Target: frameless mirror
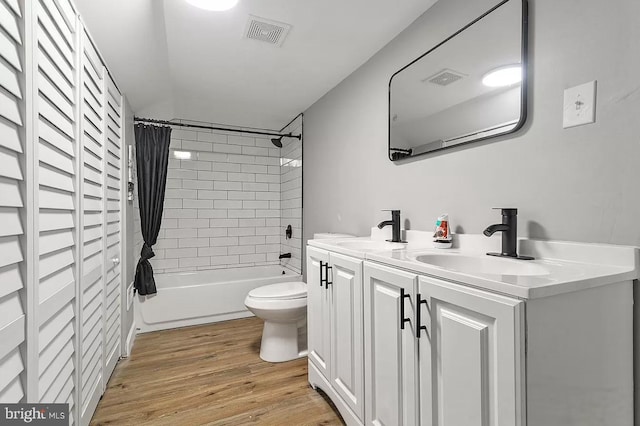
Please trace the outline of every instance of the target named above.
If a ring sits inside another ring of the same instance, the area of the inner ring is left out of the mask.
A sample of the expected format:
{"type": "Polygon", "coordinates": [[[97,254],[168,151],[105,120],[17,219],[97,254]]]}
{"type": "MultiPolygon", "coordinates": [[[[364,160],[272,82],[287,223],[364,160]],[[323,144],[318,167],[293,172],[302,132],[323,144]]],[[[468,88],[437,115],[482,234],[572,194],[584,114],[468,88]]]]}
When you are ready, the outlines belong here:
{"type": "Polygon", "coordinates": [[[527,6],[526,0],[505,0],[394,74],[389,82],[389,158],[393,161],[514,132],[524,124],[526,117],[526,92],[527,6]]]}

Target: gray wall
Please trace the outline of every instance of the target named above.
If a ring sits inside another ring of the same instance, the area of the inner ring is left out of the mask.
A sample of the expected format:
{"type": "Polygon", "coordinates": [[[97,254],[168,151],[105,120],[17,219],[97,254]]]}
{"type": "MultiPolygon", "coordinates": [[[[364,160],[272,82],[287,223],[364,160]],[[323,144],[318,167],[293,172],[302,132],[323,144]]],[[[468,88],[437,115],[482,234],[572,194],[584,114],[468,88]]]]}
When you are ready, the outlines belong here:
{"type": "Polygon", "coordinates": [[[387,83],[393,73],[495,3],[491,1],[441,0],[388,45],[305,112],[304,207],[305,239],[311,238],[314,232],[329,231],[368,235],[370,227],[387,216],[379,210],[386,208],[400,208],[411,229],[431,230],[438,215],[447,211],[457,232],[479,233],[488,225],[501,220],[492,207],[511,206],[519,208],[520,236],[565,240],[640,245],[640,54],[640,28],[637,24],[640,3],[635,0],[619,0],[615,5],[595,0],[530,0],[530,60],[528,70],[530,89],[528,123],[517,134],[422,157],[416,161],[402,164],[392,163],[387,159],[387,83]],[[598,80],[597,123],[562,130],[563,89],[595,79],[598,80]]]}
{"type": "MultiPolygon", "coordinates": [[[[122,290],[125,295],[127,291],[131,291],[131,286],[134,280],[135,270],[138,258],[138,253],[134,252],[134,209],[137,214],[133,201],[126,201],[126,206],[124,212],[124,222],[122,227],[124,236],[124,249],[122,255],[122,259],[124,271],[124,278],[122,284],[122,290]]],[[[125,120],[124,135],[123,154],[128,160],[128,146],[131,145],[135,146],[134,125],[133,119],[134,115],[126,97],[124,97],[124,122],[125,120]]],[[[128,297],[123,297],[121,309],[122,315],[122,323],[121,327],[122,333],[122,347],[126,348],[128,334],[130,331],[134,321],[134,317],[133,304],[130,308],[127,304],[128,297]]],[[[122,197],[126,198],[126,192],[124,192],[122,197]]],[[[129,349],[124,349],[125,352],[129,349]]]]}

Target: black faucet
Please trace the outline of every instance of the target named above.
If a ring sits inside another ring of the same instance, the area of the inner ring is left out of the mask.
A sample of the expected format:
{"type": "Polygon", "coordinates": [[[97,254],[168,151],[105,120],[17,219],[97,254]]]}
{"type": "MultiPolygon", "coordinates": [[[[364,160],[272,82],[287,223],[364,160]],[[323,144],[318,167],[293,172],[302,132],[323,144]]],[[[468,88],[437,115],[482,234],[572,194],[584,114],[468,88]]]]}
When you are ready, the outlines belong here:
{"type": "MultiPolygon", "coordinates": [[[[386,226],[391,225],[392,227],[392,239],[386,241],[393,242],[406,242],[401,240],[400,231],[400,210],[390,210],[393,219],[381,222],[377,225],[379,229],[381,229],[386,226]]],[[[387,211],[389,210],[384,210],[387,211]]]]}
{"type": "Polygon", "coordinates": [[[502,232],[502,246],[501,253],[487,253],[487,255],[494,256],[515,258],[525,260],[532,260],[534,257],[517,255],[517,208],[501,208],[502,219],[502,223],[491,225],[483,231],[484,235],[488,237],[492,236],[496,232],[502,232]]]}

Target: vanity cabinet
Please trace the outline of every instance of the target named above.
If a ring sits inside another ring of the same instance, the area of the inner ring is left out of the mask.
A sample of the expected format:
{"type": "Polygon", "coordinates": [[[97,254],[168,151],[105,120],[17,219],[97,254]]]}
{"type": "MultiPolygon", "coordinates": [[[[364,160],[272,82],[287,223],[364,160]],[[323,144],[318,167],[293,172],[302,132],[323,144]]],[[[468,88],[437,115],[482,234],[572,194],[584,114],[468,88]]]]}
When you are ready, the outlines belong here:
{"type": "Polygon", "coordinates": [[[477,276],[417,265],[405,253],[366,254],[366,259],[349,256],[345,248],[335,244],[342,254],[335,253],[326,242],[308,248],[307,271],[308,287],[309,383],[323,389],[334,403],[348,425],[498,426],[629,426],[634,423],[633,382],[633,287],[640,265],[640,249],[581,246],[557,242],[534,243],[537,249],[565,255],[558,260],[533,262],[530,267],[547,268],[551,272],[532,276],[477,276]],[[593,259],[587,251],[595,249],[610,266],[574,259],[593,259]]]}
{"type": "Polygon", "coordinates": [[[513,426],[526,424],[523,407],[524,365],[524,302],[514,299],[428,277],[421,276],[418,280],[418,291],[415,298],[416,320],[419,360],[420,425],[495,425],[513,426]]]}
{"type": "Polygon", "coordinates": [[[364,288],[365,338],[366,424],[405,425],[521,425],[523,417],[521,388],[524,375],[522,370],[523,326],[523,302],[513,299],[376,264],[366,262],[364,288]]]}
{"type": "Polygon", "coordinates": [[[364,378],[363,353],[362,288],[363,260],[309,247],[307,251],[308,355],[310,363],[309,380],[314,387],[320,386],[332,399],[349,424],[361,424],[364,417],[364,378]]]}

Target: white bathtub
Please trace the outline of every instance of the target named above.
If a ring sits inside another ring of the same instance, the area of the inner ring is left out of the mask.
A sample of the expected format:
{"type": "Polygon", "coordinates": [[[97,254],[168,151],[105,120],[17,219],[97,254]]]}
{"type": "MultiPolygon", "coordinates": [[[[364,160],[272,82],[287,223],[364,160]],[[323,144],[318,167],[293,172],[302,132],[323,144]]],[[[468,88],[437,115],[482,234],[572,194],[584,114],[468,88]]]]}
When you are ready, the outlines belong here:
{"type": "Polygon", "coordinates": [[[302,277],[285,268],[276,265],[243,268],[223,269],[190,273],[155,274],[156,287],[158,291],[156,295],[135,297],[135,305],[136,325],[141,333],[159,330],[195,325],[252,316],[244,304],[245,296],[254,288],[273,283],[288,281],[302,281],[302,277]]]}

